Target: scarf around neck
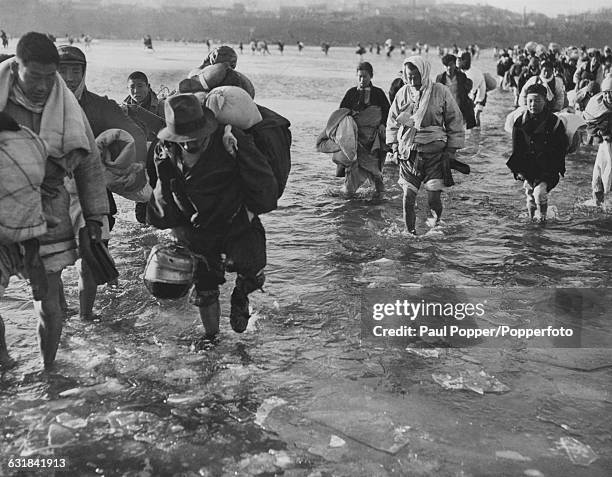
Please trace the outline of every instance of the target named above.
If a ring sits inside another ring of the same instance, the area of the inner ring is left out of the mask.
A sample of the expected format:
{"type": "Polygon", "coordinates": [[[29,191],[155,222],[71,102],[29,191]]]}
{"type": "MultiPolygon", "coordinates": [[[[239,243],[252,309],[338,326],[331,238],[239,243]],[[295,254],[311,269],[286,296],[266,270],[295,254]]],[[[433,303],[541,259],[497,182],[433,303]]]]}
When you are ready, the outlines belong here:
{"type": "Polygon", "coordinates": [[[26,109],[32,112],[37,114],[41,114],[44,109],[44,105],[39,105],[35,103],[28,98],[23,90],[19,84],[19,83],[16,77],[9,92],[9,99],[18,104],[22,106],[26,109]]]}
{"type": "Polygon", "coordinates": [[[74,94],[78,101],[80,101],[83,94],[85,90],[85,83],[86,71],[84,71],[83,74],[82,79],[76,90],[75,89],[74,94]]]}

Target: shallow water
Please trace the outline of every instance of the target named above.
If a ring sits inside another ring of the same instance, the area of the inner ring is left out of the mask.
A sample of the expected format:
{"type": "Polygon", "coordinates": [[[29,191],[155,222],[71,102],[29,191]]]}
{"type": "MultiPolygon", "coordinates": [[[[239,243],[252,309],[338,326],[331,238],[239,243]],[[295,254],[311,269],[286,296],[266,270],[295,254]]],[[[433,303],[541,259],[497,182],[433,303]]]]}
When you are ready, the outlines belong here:
{"type": "MultiPolygon", "coordinates": [[[[315,152],[314,139],[353,81],[357,57],[350,48],[331,48],[328,58],[313,46],[299,56],[292,47],[268,57],[246,54],[239,57],[238,69],[253,80],[258,102],[279,112],[292,122],[294,166],[278,210],[262,218],[269,242],[266,293],[252,294],[253,317],[246,333],[236,336],[222,318],[222,336],[216,345],[201,341],[202,328],[194,308],[183,301],[159,303],[146,292],[141,279],[147,251],[168,235],[136,224],[131,203],[119,199],[119,213],[110,248],[121,273],[119,288],[101,288],[96,308],[102,321],[86,325],[73,315],[66,323],[55,372],[40,373],[28,286],[14,279],[0,307],[6,323],[10,352],[20,363],[0,379],[1,473],[12,474],[6,463],[10,457],[47,455],[67,458],[73,475],[475,475],[518,475],[533,468],[548,476],[605,475],[612,466],[611,353],[605,349],[571,353],[552,350],[445,350],[435,359],[360,343],[360,301],[366,289],[410,284],[485,287],[607,287],[611,279],[610,215],[583,204],[590,198],[590,179],[595,150],[589,147],[567,158],[567,175],[549,197],[557,216],[545,226],[526,223],[522,189],[504,166],[511,144],[502,124],[513,103],[509,92],[490,92],[481,130],[471,131],[460,157],[472,167],[470,176],[454,175],[457,185],[444,194],[444,226],[426,234],[426,204],[420,196],[416,239],[403,235],[397,169],[391,166],[385,170],[386,195],[374,201],[368,189],[351,202],[333,196],[328,190],[339,185],[330,156],[315,152]],[[442,390],[430,375],[484,369],[512,388],[508,394],[477,396],[464,392],[442,390]],[[600,456],[591,466],[575,466],[555,444],[567,431],[600,456]],[[511,450],[531,460],[498,458],[494,452],[511,450]],[[65,423],[61,433],[51,423],[65,423]]],[[[126,93],[125,80],[132,70],[146,71],[154,88],[174,85],[203,58],[205,46],[157,43],[155,53],[145,53],[139,43],[99,41],[88,52],[87,88],[120,101],[126,93]]],[[[401,59],[366,54],[375,71],[374,84],[386,90],[401,66],[401,59]]],[[[63,275],[71,308],[78,307],[76,272],[72,266],[63,275]]],[[[494,60],[486,53],[474,64],[483,71],[494,71],[494,60]]],[[[227,316],[233,276],[222,289],[222,310],[227,316]]],[[[438,57],[431,56],[434,73],[442,69],[438,57]]],[[[598,323],[609,334],[611,325],[598,323]]]]}

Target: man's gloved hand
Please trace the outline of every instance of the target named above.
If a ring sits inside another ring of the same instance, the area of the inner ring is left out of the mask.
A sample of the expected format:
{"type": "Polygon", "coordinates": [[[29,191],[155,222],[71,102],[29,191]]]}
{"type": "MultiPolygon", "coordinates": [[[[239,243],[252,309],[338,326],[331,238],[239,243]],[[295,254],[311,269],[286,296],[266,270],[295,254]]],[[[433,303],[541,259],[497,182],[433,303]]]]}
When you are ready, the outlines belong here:
{"type": "Polygon", "coordinates": [[[102,239],[102,225],[99,221],[90,219],[86,219],[85,221],[88,234],[89,237],[92,242],[96,241],[101,243],[102,239]]]}

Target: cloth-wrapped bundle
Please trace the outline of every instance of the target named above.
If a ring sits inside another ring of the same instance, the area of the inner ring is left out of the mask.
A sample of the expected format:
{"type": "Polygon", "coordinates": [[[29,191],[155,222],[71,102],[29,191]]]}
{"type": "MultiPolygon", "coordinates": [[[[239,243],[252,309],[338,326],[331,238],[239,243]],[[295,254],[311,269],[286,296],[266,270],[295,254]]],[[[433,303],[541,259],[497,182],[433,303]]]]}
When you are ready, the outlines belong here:
{"type": "Polygon", "coordinates": [[[0,244],[7,244],[19,242],[42,235],[47,231],[46,221],[43,213],[40,188],[44,178],[47,155],[44,143],[31,131],[24,127],[17,131],[0,131],[0,167],[2,171],[2,179],[0,183],[0,244]]]}
{"type": "Polygon", "coordinates": [[[222,86],[236,86],[245,90],[253,99],[255,95],[255,90],[251,81],[243,74],[233,69],[226,63],[218,63],[216,64],[207,66],[202,69],[192,70],[189,74],[189,78],[182,81],[179,85],[179,92],[184,93],[202,91],[208,92],[217,87],[222,86]]]}
{"type": "MultiPolygon", "coordinates": [[[[568,153],[572,153],[576,151],[580,144],[583,133],[587,127],[587,124],[579,114],[572,113],[565,111],[553,113],[563,122],[568,140],[568,153]]],[[[507,115],[504,127],[506,132],[511,134],[515,123],[518,118],[527,112],[527,106],[521,106],[507,115]]]]}
{"type": "Polygon", "coordinates": [[[147,181],[144,164],[136,162],[135,149],[135,143],[133,137],[126,131],[119,129],[109,129],[100,134],[96,139],[102,162],[105,168],[105,177],[107,186],[111,191],[121,195],[139,192],[148,183],[147,181]]]}
{"type": "Polygon", "coordinates": [[[261,121],[262,117],[255,103],[248,93],[241,88],[234,86],[223,86],[214,88],[207,96],[205,104],[214,114],[219,123],[228,124],[243,129],[248,129],[261,121]]]}

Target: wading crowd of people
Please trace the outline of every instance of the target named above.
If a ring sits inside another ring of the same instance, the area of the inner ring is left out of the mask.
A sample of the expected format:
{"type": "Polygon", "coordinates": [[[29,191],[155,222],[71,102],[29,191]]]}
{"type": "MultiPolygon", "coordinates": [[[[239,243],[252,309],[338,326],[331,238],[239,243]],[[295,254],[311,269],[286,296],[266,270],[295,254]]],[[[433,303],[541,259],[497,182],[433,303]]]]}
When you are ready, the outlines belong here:
{"type": "MultiPolygon", "coordinates": [[[[98,285],[115,281],[118,273],[107,249],[117,212],[114,193],[134,201],[137,220],[162,229],[171,229],[176,241],[189,256],[193,270],[190,302],[198,307],[207,338],[218,334],[220,317],[219,288],[227,271],[238,274],[231,297],[230,324],[238,334],[246,329],[250,315],[248,294],[264,286],[266,258],[265,231],[257,215],[274,210],[285,186],[290,168],[291,124],[280,115],[254,102],[254,87],[247,77],[235,70],[238,57],[233,49],[225,47],[212,49],[201,66],[191,71],[170,96],[162,100],[156,97],[144,72],[134,72],[126,79],[129,95],[122,105],[88,90],[86,84],[87,58],[81,49],[71,45],[56,46],[45,34],[30,32],[20,38],[15,53],[0,63],[0,158],[4,172],[0,192],[0,297],[13,274],[29,278],[35,302],[41,358],[46,369],[54,363],[67,311],[61,272],[78,259],[80,318],[89,321],[96,319],[93,310],[98,285]]],[[[0,317],[0,364],[3,368],[14,365],[6,345],[4,324],[0,317]]],[[[163,297],[176,283],[161,281],[155,285],[163,297]]]]}
{"type": "MultiPolygon", "coordinates": [[[[145,73],[136,70],[127,77],[128,94],[122,105],[88,90],[86,83],[87,59],[83,51],[73,45],[56,46],[46,35],[30,31],[19,39],[15,55],[0,62],[0,158],[5,175],[0,180],[0,298],[13,275],[29,278],[33,293],[41,356],[46,369],[53,366],[67,312],[61,272],[78,260],[80,318],[89,321],[97,319],[93,311],[98,285],[115,281],[118,274],[108,250],[116,214],[115,193],[134,202],[137,221],[171,231],[190,265],[190,302],[197,307],[208,339],[218,335],[221,313],[219,290],[227,272],[236,272],[229,316],[232,329],[241,334],[249,322],[249,294],[264,286],[266,259],[266,237],[259,215],[273,211],[285,188],[291,165],[291,125],[284,117],[254,102],[255,88],[247,76],[237,70],[238,55],[230,46],[212,47],[201,65],[190,71],[171,94],[158,99],[145,73]]],[[[415,53],[404,60],[400,74],[387,93],[373,84],[374,70],[369,62],[360,62],[356,68],[357,85],[349,89],[316,141],[317,151],[332,154],[337,176],[344,180],[340,193],[350,198],[363,185],[371,181],[377,197],[384,193],[383,171],[385,164],[398,165],[406,232],[416,236],[416,198],[422,185],[427,192],[430,226],[437,226],[443,213],[441,192],[454,185],[452,170],[469,175],[470,167],[457,159],[457,152],[464,147],[466,130],[479,126],[488,93],[497,87],[494,77],[472,66],[474,52],[455,49],[440,56],[445,71],[432,79],[430,59],[415,53]]],[[[593,194],[597,204],[602,204],[612,184],[612,51],[546,48],[528,44],[525,48],[499,52],[500,88],[513,89],[517,109],[510,114],[505,128],[512,133],[512,151],[507,165],[515,179],[523,182],[529,217],[545,223],[549,193],[565,173],[565,154],[576,149],[579,140],[600,144],[593,172],[593,194]]],[[[15,363],[8,354],[4,326],[0,317],[0,365],[7,368],[15,363]]],[[[173,283],[160,281],[148,289],[159,297],[171,297],[173,283]]],[[[144,278],[164,275],[160,270],[147,270],[144,278]]]]}

